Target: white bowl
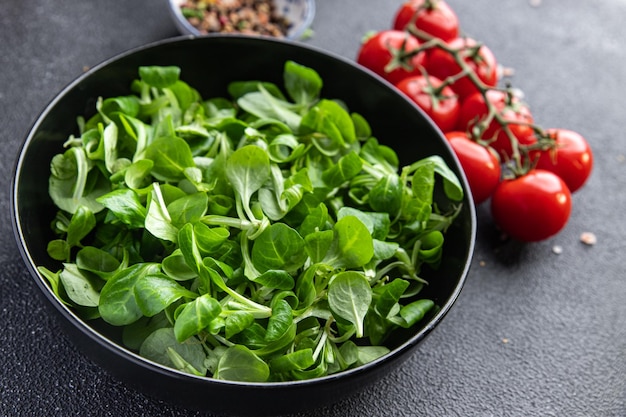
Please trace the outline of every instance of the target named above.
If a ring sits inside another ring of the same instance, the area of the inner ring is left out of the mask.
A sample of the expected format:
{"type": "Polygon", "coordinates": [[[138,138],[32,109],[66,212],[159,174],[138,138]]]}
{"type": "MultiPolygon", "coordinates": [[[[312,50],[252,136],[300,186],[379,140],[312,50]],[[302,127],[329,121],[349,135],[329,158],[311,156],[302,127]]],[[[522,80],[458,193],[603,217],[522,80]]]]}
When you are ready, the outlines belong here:
{"type": "MultiPolygon", "coordinates": [[[[303,37],[312,24],[315,14],[315,0],[274,0],[277,11],[291,23],[291,27],[288,29],[286,37],[290,39],[299,39],[303,37]]],[[[180,7],[186,0],[168,0],[170,13],[178,30],[185,35],[203,36],[203,34],[187,20],[187,19],[182,13],[180,7]]]]}

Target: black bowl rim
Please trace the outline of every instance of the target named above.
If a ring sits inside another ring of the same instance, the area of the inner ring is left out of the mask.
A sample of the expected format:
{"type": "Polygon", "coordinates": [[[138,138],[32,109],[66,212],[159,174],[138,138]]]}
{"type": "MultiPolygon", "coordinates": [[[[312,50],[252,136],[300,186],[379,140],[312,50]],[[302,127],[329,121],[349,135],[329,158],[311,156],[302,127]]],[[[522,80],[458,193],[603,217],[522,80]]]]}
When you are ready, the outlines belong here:
{"type": "Polygon", "coordinates": [[[328,381],[343,379],[373,371],[385,362],[392,362],[399,359],[432,332],[443,319],[457,300],[465,284],[471,265],[474,252],[476,232],[476,214],[468,183],[458,159],[434,122],[414,103],[397,91],[393,85],[375,73],[355,62],[333,52],[314,46],[286,39],[238,34],[211,34],[201,36],[187,35],[159,40],[129,49],[104,60],[79,76],[60,90],[44,108],[34,122],[18,152],[13,172],[11,192],[11,217],[14,235],[21,255],[31,275],[45,296],[64,318],[78,330],[105,349],[118,356],[123,356],[140,367],[172,378],[196,380],[209,385],[216,384],[220,385],[243,386],[250,388],[269,389],[273,387],[304,386],[323,384],[328,381]],[[333,374],[308,380],[258,383],[222,380],[192,375],[148,360],[109,339],[95,330],[76,315],[71,309],[60,302],[52,292],[45,278],[38,272],[34,261],[23,244],[24,237],[20,224],[20,216],[18,208],[18,179],[22,170],[23,155],[33,139],[36,132],[51,110],[67,93],[77,87],[82,81],[103,68],[127,56],[164,45],[193,40],[198,38],[238,38],[253,42],[282,43],[289,44],[323,55],[347,65],[357,71],[363,71],[384,84],[410,104],[440,135],[443,143],[449,150],[457,165],[466,195],[466,208],[469,212],[470,228],[470,237],[464,265],[458,283],[446,301],[425,326],[403,343],[388,353],[364,365],[333,374]]]}

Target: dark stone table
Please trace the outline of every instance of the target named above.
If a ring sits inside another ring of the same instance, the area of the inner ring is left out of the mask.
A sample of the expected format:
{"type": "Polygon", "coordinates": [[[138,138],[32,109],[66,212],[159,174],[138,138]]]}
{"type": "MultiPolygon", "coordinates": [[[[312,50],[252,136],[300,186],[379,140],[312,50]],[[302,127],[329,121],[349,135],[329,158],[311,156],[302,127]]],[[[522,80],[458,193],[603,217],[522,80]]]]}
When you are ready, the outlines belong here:
{"type": "MultiPolygon", "coordinates": [[[[466,33],[488,44],[502,64],[515,69],[513,84],[524,91],[538,123],[545,127],[566,127],[584,134],[595,151],[595,170],[586,187],[575,195],[571,219],[564,232],[544,242],[515,248],[502,243],[489,218],[489,206],[478,207],[479,229],[474,264],[460,299],[443,322],[403,366],[367,390],[327,408],[299,416],[557,416],[561,417],[626,416],[626,190],[626,95],[625,0],[512,1],[492,0],[450,0],[466,33]],[[584,231],[596,234],[598,243],[590,247],[579,241],[584,231]]],[[[11,179],[16,155],[30,126],[49,100],[84,70],[120,52],[145,43],[178,35],[162,0],[54,0],[0,0],[0,146],[0,208],[2,237],[0,247],[0,416],[184,416],[201,414],[166,404],[135,391],[103,371],[74,347],[44,304],[19,255],[13,236],[9,210],[11,179]]],[[[354,59],[361,37],[368,31],[387,28],[401,0],[318,0],[314,37],[306,42],[354,59]]]]}

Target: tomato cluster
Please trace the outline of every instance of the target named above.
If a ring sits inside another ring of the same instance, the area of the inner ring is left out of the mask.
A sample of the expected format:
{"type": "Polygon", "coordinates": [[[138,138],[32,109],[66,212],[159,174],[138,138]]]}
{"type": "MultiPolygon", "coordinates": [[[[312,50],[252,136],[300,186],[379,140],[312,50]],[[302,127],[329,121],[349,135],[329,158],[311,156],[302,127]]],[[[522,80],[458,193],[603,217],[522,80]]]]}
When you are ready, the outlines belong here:
{"type": "Polygon", "coordinates": [[[364,39],[357,56],[357,62],[383,77],[414,102],[426,113],[445,135],[464,169],[476,205],[490,200],[491,214],[497,226],[511,238],[527,242],[545,240],[562,230],[570,216],[572,201],[571,195],[584,185],[591,173],[593,162],[592,152],[585,138],[573,131],[561,128],[544,129],[537,125],[529,107],[504,78],[493,53],[487,46],[473,38],[461,35],[458,16],[444,0],[407,0],[396,12],[392,27],[378,32],[364,39]]]}

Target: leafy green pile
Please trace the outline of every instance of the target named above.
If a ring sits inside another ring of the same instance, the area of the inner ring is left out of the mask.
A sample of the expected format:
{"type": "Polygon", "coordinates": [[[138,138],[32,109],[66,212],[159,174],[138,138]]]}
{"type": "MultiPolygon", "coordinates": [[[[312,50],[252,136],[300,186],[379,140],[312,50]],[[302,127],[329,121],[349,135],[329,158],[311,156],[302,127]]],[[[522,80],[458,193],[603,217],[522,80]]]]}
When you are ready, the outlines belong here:
{"type": "Polygon", "coordinates": [[[376,142],[364,117],[347,111],[343,102],[319,98],[323,82],[314,70],[289,61],[284,66],[284,94],[277,85],[258,81],[234,82],[227,87],[231,98],[202,99],[199,92],[180,79],[179,67],[141,67],[131,95],[97,100],[97,114],[87,120],[79,117],[80,137],[71,136],[65,144],[66,150],[52,159],[49,193],[59,210],[52,224],[59,238],[48,243],[48,254],[63,265],[57,273],[40,266],[57,297],[87,319],[100,318],[113,326],[123,326],[123,343],[146,358],[191,374],[238,381],[279,381],[320,377],[363,364],[389,352],[382,344],[393,329],[411,327],[437,308],[432,301],[415,297],[425,283],[419,273],[426,264],[436,269],[442,258],[443,233],[460,210],[463,191],[457,178],[440,157],[432,156],[400,169],[395,151],[376,142]],[[450,203],[444,214],[432,203],[437,173],[450,203]]]}

